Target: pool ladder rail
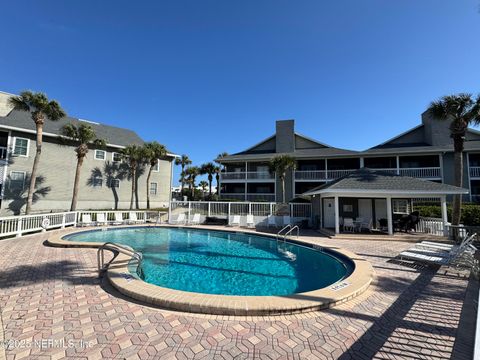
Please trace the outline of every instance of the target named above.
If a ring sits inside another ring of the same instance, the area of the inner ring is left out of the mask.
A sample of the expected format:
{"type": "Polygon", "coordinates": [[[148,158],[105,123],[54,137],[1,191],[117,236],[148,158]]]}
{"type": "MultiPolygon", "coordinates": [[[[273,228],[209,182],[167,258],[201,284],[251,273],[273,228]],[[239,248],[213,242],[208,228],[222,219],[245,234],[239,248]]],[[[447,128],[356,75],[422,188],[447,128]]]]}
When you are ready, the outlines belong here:
{"type": "Polygon", "coordinates": [[[108,264],[105,264],[104,250],[106,249],[116,251],[126,255],[130,255],[140,264],[143,259],[142,253],[135,251],[128,247],[122,246],[118,244],[111,242],[106,242],[99,247],[97,251],[97,263],[98,267],[99,277],[106,271],[108,264]]]}
{"type": "Polygon", "coordinates": [[[276,240],[278,241],[280,236],[283,236],[283,241],[285,242],[287,238],[287,236],[291,234],[294,231],[296,231],[296,236],[298,239],[299,235],[299,229],[298,225],[293,226],[290,224],[288,224],[279,231],[276,236],[276,240]]]}

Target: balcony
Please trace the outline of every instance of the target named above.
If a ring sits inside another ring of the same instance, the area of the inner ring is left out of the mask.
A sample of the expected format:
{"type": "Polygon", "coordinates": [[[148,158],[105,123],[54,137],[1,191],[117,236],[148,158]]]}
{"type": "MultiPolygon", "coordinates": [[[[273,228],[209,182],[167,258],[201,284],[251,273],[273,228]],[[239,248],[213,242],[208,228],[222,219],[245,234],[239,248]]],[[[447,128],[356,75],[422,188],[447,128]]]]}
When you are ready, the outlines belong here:
{"type": "Polygon", "coordinates": [[[249,201],[261,201],[274,202],[275,200],[275,194],[269,193],[246,193],[248,194],[242,193],[221,193],[220,197],[221,197],[222,200],[226,200],[226,199],[230,200],[249,201]]]}
{"type": "Polygon", "coordinates": [[[470,167],[469,172],[470,170],[470,177],[473,178],[480,178],[480,167],[470,167]]]}
{"type": "MultiPolygon", "coordinates": [[[[346,170],[327,170],[305,171],[295,171],[295,181],[325,181],[334,180],[347,175],[358,170],[359,169],[348,169],[346,170]]],[[[404,176],[408,176],[417,178],[432,179],[441,178],[441,167],[426,167],[422,168],[391,168],[373,169],[393,174],[398,174],[404,176]]],[[[480,166],[477,172],[479,178],[480,176],[480,166]]]]}
{"type": "Polygon", "coordinates": [[[244,181],[256,181],[260,182],[267,181],[275,181],[275,175],[267,171],[261,172],[221,172],[220,177],[221,181],[226,182],[226,181],[235,182],[239,180],[244,181]]]}

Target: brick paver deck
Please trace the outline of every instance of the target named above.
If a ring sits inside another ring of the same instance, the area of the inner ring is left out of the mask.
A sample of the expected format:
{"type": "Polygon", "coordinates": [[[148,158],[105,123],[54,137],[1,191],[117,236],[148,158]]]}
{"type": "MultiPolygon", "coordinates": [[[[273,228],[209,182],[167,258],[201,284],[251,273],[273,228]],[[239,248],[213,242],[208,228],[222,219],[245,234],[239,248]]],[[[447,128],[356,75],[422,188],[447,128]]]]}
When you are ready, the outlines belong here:
{"type": "Polygon", "coordinates": [[[474,333],[470,329],[475,311],[471,298],[474,282],[454,273],[424,269],[413,269],[388,260],[412,244],[398,241],[316,239],[320,244],[343,247],[371,261],[376,271],[376,278],[372,286],[360,296],[335,308],[313,313],[274,317],[229,317],[186,314],[149,307],[129,300],[112,289],[105,280],[97,279],[95,249],[53,248],[42,244],[49,235],[44,233],[36,236],[0,241],[0,306],[4,338],[11,345],[6,351],[6,359],[58,359],[63,358],[86,359],[314,359],[388,359],[399,358],[428,359],[470,359],[474,333]],[[47,339],[64,341],[65,347],[59,343],[46,343],[47,339]]]}

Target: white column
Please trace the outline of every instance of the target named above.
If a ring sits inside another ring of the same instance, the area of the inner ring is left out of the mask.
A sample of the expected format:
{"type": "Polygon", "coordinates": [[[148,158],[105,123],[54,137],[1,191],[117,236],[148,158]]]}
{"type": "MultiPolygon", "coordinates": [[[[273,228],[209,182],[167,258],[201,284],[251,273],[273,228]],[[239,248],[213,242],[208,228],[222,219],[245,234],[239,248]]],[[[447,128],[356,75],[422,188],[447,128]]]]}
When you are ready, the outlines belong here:
{"type": "Polygon", "coordinates": [[[387,204],[386,205],[387,213],[388,229],[388,233],[389,235],[393,235],[393,226],[392,207],[392,201],[391,197],[387,197],[386,200],[387,204]]]}
{"type": "Polygon", "coordinates": [[[362,156],[360,159],[360,168],[363,168],[364,166],[364,159],[362,156]]]}
{"type": "Polygon", "coordinates": [[[328,180],[328,162],[326,158],[325,161],[325,180],[328,180]]]}
{"type": "Polygon", "coordinates": [[[335,220],[335,233],[338,234],[340,233],[340,228],[339,209],[339,198],[340,197],[336,196],[334,198],[335,220]]]}
{"type": "Polygon", "coordinates": [[[448,231],[447,224],[448,220],[447,209],[447,204],[446,197],[445,195],[441,197],[441,208],[442,220],[444,236],[448,236],[448,231]]]}
{"type": "Polygon", "coordinates": [[[399,156],[396,156],[396,160],[397,174],[400,174],[400,163],[399,156]]]}

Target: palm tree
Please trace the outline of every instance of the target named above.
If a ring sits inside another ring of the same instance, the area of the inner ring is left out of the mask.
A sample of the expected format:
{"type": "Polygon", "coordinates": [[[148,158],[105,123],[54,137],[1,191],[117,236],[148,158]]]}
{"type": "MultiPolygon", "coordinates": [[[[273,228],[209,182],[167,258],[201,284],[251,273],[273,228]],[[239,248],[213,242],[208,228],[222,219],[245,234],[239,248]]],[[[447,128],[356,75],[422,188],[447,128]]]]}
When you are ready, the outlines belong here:
{"type": "Polygon", "coordinates": [[[176,158],[175,161],[175,165],[180,165],[181,167],[181,176],[180,180],[181,184],[181,193],[183,197],[183,193],[185,181],[185,175],[186,177],[185,171],[185,167],[191,164],[192,164],[192,162],[187,155],[183,154],[180,158],[176,158]]]}
{"type": "Polygon", "coordinates": [[[137,145],[130,145],[121,150],[122,155],[128,162],[130,171],[130,175],[132,183],[131,188],[131,192],[130,209],[133,209],[134,198],[136,191],[136,183],[137,169],[143,158],[143,153],[141,147],[137,145]]]}
{"type": "Polygon", "coordinates": [[[76,209],[81,169],[85,158],[89,150],[89,146],[102,147],[106,147],[106,140],[98,139],[94,130],[90,125],[80,124],[78,127],[70,123],[63,126],[61,130],[62,134],[77,144],[75,151],[77,155],[77,163],[74,184],[71,206],[70,210],[75,211],[76,209]]]}
{"type": "Polygon", "coordinates": [[[295,169],[296,165],[296,162],[294,158],[288,155],[281,155],[275,157],[270,160],[269,165],[269,169],[271,173],[276,173],[281,182],[282,188],[282,202],[284,203],[286,202],[285,195],[285,179],[287,171],[295,169]]]}
{"type": "MultiPolygon", "coordinates": [[[[455,168],[454,173],[455,185],[459,187],[463,187],[463,156],[465,137],[469,125],[476,125],[480,124],[480,94],[475,100],[471,94],[460,93],[460,94],[444,96],[438,100],[431,103],[427,111],[434,117],[444,121],[447,120],[451,121],[450,126],[450,135],[453,140],[454,148],[454,160],[455,168]]],[[[453,199],[452,220],[452,225],[459,225],[461,217],[461,195],[455,195],[453,199]]]]}
{"type": "Polygon", "coordinates": [[[36,126],[36,153],[30,176],[30,183],[27,197],[27,201],[25,213],[29,214],[32,206],[33,196],[35,189],[36,176],[41,154],[43,137],[43,128],[46,118],[52,121],[56,121],[67,115],[56,100],[49,100],[47,96],[43,93],[34,93],[30,91],[22,91],[19,96],[13,96],[9,98],[9,102],[15,109],[31,112],[31,117],[36,126]]]}
{"type": "Polygon", "coordinates": [[[150,165],[149,171],[147,177],[146,183],[147,195],[147,209],[150,209],[150,187],[149,189],[151,175],[152,171],[157,165],[159,160],[167,155],[167,152],[165,146],[155,141],[151,142],[145,143],[143,149],[143,155],[144,157],[150,165]]]}
{"type": "MultiPolygon", "coordinates": [[[[202,197],[205,198],[205,194],[206,190],[209,185],[209,183],[203,180],[199,182],[199,186],[201,187],[202,191],[202,197]]],[[[211,192],[211,183],[210,185],[210,194],[211,192]]]]}
{"type": "Polygon", "coordinates": [[[208,175],[208,179],[209,195],[210,197],[212,194],[212,183],[214,174],[216,174],[216,170],[217,166],[213,163],[209,162],[202,165],[201,164],[200,170],[200,174],[203,175],[208,175]]]}
{"type": "Polygon", "coordinates": [[[216,175],[215,174],[217,186],[217,195],[219,194],[220,188],[220,174],[223,169],[224,169],[224,165],[220,162],[221,159],[229,155],[228,154],[227,152],[223,152],[219,154],[215,160],[216,163],[220,165],[216,167],[215,171],[216,175]]]}
{"type": "Polygon", "coordinates": [[[194,198],[195,181],[197,176],[200,174],[199,168],[195,166],[190,166],[192,167],[187,167],[185,170],[185,177],[186,177],[185,181],[188,183],[191,194],[191,200],[195,199],[194,198]]]}

